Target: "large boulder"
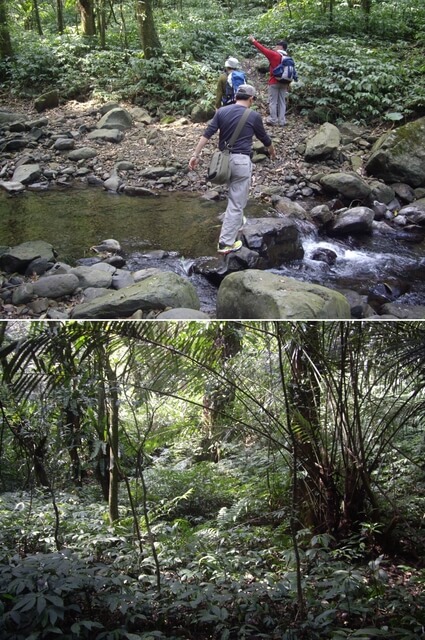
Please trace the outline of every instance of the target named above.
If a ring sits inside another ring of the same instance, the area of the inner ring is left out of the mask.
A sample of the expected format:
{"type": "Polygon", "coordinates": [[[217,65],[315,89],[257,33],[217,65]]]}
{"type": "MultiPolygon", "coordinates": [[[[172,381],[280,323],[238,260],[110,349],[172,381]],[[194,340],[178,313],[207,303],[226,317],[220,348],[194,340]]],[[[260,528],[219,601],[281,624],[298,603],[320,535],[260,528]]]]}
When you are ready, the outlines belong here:
{"type": "Polygon", "coordinates": [[[372,233],[372,227],[375,214],[373,210],[367,207],[361,206],[342,211],[331,224],[328,230],[329,234],[332,235],[345,236],[353,234],[368,234],[372,233]]]}
{"type": "Polygon", "coordinates": [[[118,107],[107,111],[102,117],[97,124],[97,129],[117,129],[123,131],[131,128],[133,123],[131,114],[125,109],[118,107]]]}
{"type": "Polygon", "coordinates": [[[308,161],[313,161],[331,156],[336,152],[340,144],[341,139],[341,135],[337,127],[327,121],[320,127],[318,132],[311,138],[307,140],[305,154],[305,159],[308,161]]]}
{"type": "Polygon", "coordinates": [[[29,184],[38,180],[41,176],[41,170],[40,165],[35,163],[29,164],[23,164],[17,167],[14,172],[12,179],[12,182],[15,182],[25,184],[29,184]]]}
{"type": "Polygon", "coordinates": [[[24,273],[31,262],[39,258],[42,258],[50,262],[54,262],[56,254],[52,245],[43,241],[29,241],[5,250],[0,257],[0,268],[7,273],[14,273],[12,272],[24,273]]]}
{"type": "Polygon", "coordinates": [[[54,89],[37,97],[34,102],[34,106],[37,112],[41,112],[45,110],[55,108],[59,106],[59,92],[55,89],[54,89]]]}
{"type": "Polygon", "coordinates": [[[425,117],[418,120],[411,122],[381,136],[374,145],[370,156],[364,167],[368,173],[389,183],[398,182],[404,182],[413,187],[425,187],[425,117]]]}
{"type": "Polygon", "coordinates": [[[164,310],[169,307],[174,308],[181,307],[199,310],[200,306],[199,298],[193,285],[187,280],[173,273],[152,269],[148,273],[146,278],[128,287],[112,291],[89,302],[81,304],[75,307],[72,313],[72,318],[76,319],[123,318],[128,318],[138,311],[147,312],[151,311],[164,310]]]}
{"type": "Polygon", "coordinates": [[[217,297],[217,318],[228,319],[286,319],[290,320],[309,319],[351,319],[350,306],[346,298],[340,293],[319,285],[310,284],[296,279],[258,270],[249,270],[232,274],[226,277],[220,286],[217,297]]]}
{"type": "Polygon", "coordinates": [[[0,126],[2,125],[6,125],[12,123],[18,122],[22,122],[26,120],[26,116],[22,114],[8,111],[6,110],[0,109],[0,126]]]}
{"type": "Polygon", "coordinates": [[[255,218],[249,220],[249,223],[244,226],[242,233],[246,246],[250,249],[258,253],[261,257],[265,258],[269,267],[278,267],[284,263],[295,259],[299,259],[303,257],[304,253],[298,229],[295,223],[292,219],[284,218],[255,218]]]}
{"type": "Polygon", "coordinates": [[[333,194],[337,193],[348,201],[363,201],[368,200],[371,194],[371,188],[361,177],[354,173],[342,172],[335,172],[321,177],[320,183],[325,191],[333,194]]]}

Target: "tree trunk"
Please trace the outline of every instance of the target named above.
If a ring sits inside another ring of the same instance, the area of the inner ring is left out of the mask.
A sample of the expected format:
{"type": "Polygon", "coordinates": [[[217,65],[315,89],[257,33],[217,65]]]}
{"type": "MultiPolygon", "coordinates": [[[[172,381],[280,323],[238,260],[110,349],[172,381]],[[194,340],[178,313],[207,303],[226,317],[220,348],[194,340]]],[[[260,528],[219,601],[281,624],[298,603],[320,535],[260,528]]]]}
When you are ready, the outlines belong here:
{"type": "Polygon", "coordinates": [[[94,15],[93,0],[78,0],[78,7],[80,12],[81,20],[82,34],[85,36],[91,36],[95,35],[95,24],[94,15]]]}
{"type": "Polygon", "coordinates": [[[98,31],[100,38],[100,45],[103,50],[106,46],[106,11],[105,0],[99,0],[98,21],[98,31]]]}
{"type": "Polygon", "coordinates": [[[65,431],[64,438],[67,444],[67,447],[71,462],[71,478],[74,485],[80,487],[82,484],[82,474],[81,463],[79,455],[79,450],[81,443],[80,426],[80,417],[79,413],[68,406],[66,407],[64,412],[65,416],[65,431]]]}
{"type": "Polygon", "coordinates": [[[38,0],[33,0],[33,8],[38,35],[41,36],[43,35],[41,24],[40,15],[39,13],[38,0]]]}
{"type": "MultiPolygon", "coordinates": [[[[228,418],[222,414],[229,414],[235,397],[235,390],[232,385],[219,379],[213,379],[206,388],[203,400],[203,417],[202,421],[203,435],[203,455],[217,462],[221,454],[219,450],[223,427],[229,429],[228,418]]],[[[221,371],[227,370],[230,361],[241,349],[240,327],[235,323],[230,322],[215,325],[216,336],[214,341],[216,346],[220,351],[221,363],[221,371]]]]}
{"type": "Polygon", "coordinates": [[[145,58],[149,59],[162,54],[162,50],[161,44],[157,34],[154,22],[153,15],[152,0],[136,0],[136,13],[138,22],[140,39],[145,58]]]}
{"type": "Polygon", "coordinates": [[[108,362],[105,366],[110,389],[110,396],[109,400],[110,404],[109,435],[110,454],[109,469],[109,516],[111,524],[119,519],[118,500],[119,476],[119,468],[117,463],[119,446],[119,411],[118,382],[115,373],[108,362]]]}
{"type": "Polygon", "coordinates": [[[61,35],[62,34],[64,30],[63,7],[63,0],[56,0],[57,10],[57,19],[58,31],[61,35]]]}
{"type": "Polygon", "coordinates": [[[13,55],[11,40],[8,25],[6,6],[6,0],[0,0],[0,61],[5,59],[13,55]]]}

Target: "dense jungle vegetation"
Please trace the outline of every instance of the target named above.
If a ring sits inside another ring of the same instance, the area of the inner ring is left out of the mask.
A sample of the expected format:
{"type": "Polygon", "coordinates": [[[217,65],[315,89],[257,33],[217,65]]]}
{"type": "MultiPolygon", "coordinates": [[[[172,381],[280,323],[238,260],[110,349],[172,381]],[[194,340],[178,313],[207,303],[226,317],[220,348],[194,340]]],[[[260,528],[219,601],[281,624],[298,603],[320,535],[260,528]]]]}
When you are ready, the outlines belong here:
{"type": "Polygon", "coordinates": [[[195,106],[212,107],[218,74],[229,55],[252,60],[255,66],[264,67],[264,60],[246,39],[252,33],[267,46],[272,46],[276,38],[288,38],[290,51],[297,62],[299,81],[293,88],[290,107],[319,121],[355,120],[370,123],[401,122],[425,115],[425,5],[423,0],[328,0],[289,0],[278,2],[271,0],[213,0],[207,3],[195,0],[0,0],[0,76],[3,81],[2,97],[30,97],[52,89],[59,89],[62,99],[128,100],[146,107],[152,115],[190,114],[195,106]]]}
{"type": "Polygon", "coordinates": [[[192,639],[369,640],[377,638],[415,640],[425,637],[425,428],[425,325],[420,322],[206,322],[19,322],[0,324],[0,637],[5,640],[119,640],[192,639]]]}

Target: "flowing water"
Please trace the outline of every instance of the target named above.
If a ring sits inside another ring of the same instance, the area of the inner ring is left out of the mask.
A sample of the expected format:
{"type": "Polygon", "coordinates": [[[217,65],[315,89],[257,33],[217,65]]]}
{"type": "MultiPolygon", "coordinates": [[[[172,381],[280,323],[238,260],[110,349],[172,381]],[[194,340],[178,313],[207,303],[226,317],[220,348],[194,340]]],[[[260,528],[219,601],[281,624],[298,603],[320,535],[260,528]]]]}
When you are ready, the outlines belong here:
{"type": "MultiPolygon", "coordinates": [[[[133,270],[155,265],[155,260],[145,257],[148,252],[159,249],[169,252],[169,256],[157,262],[157,266],[173,271],[191,279],[197,289],[201,302],[201,310],[214,314],[216,289],[201,276],[192,274],[191,266],[195,258],[214,255],[220,226],[218,215],[224,210],[224,202],[203,202],[197,194],[173,193],[158,196],[134,197],[115,195],[93,188],[72,189],[72,190],[37,193],[28,192],[12,197],[0,192],[0,245],[11,246],[31,240],[45,240],[53,245],[58,255],[58,260],[74,264],[83,257],[93,256],[90,247],[107,238],[114,238],[120,242],[129,268],[133,270]]],[[[278,273],[333,288],[353,290],[365,295],[385,285],[389,297],[394,293],[398,301],[407,304],[425,304],[425,241],[402,232],[365,236],[341,240],[322,237],[308,224],[303,223],[301,230],[305,255],[303,259],[273,270],[278,273]],[[338,256],[332,266],[312,259],[313,252],[320,248],[331,249],[338,256]]],[[[263,207],[252,200],[246,210],[247,217],[263,216],[263,207]]]]}

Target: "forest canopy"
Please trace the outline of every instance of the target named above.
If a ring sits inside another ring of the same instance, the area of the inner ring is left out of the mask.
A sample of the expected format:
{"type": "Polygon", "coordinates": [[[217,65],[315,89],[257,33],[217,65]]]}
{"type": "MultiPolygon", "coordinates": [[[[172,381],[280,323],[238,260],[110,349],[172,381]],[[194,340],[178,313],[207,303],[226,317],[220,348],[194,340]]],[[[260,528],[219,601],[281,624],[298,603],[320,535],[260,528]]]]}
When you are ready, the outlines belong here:
{"type": "Polygon", "coordinates": [[[119,322],[22,322],[1,323],[0,540],[0,637],[21,640],[32,638],[206,638],[405,638],[421,638],[424,632],[425,484],[424,472],[425,328],[422,322],[119,322]]]}
{"type": "Polygon", "coordinates": [[[425,113],[425,69],[423,55],[425,40],[425,7],[422,0],[362,0],[358,3],[333,0],[329,2],[245,0],[203,3],[198,0],[176,2],[145,0],[56,0],[0,1],[0,74],[7,95],[28,98],[53,89],[59,90],[62,100],[94,98],[100,100],[127,100],[144,106],[153,115],[161,117],[171,113],[190,115],[195,106],[212,107],[218,74],[229,54],[261,65],[261,60],[247,40],[251,32],[268,46],[273,45],[275,39],[286,38],[297,63],[299,82],[294,84],[291,101],[299,113],[330,121],[349,119],[371,122],[384,120],[392,122],[419,117],[425,113]]]}

